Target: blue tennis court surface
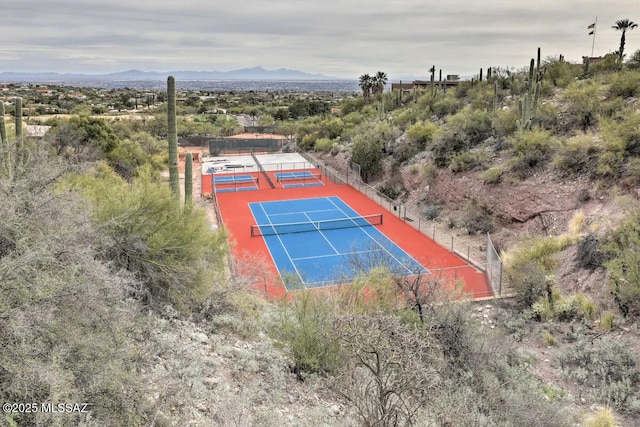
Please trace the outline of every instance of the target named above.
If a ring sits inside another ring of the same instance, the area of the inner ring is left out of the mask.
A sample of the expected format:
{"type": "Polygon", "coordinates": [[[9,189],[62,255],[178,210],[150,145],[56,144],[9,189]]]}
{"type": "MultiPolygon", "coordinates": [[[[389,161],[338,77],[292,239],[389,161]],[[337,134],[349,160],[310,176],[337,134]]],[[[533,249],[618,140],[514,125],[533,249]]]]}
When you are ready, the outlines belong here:
{"type": "Polygon", "coordinates": [[[263,236],[277,269],[288,287],[301,284],[306,287],[318,287],[336,284],[348,283],[360,273],[368,271],[374,267],[384,265],[396,274],[407,276],[429,273],[425,268],[388,238],[373,225],[381,223],[382,215],[361,216],[337,196],[329,197],[250,203],[249,206],[256,222],[251,231],[253,236],[263,236]]]}
{"type": "Polygon", "coordinates": [[[241,191],[258,190],[259,179],[249,174],[241,174],[237,175],[213,176],[214,192],[230,192],[241,191]]]}
{"type": "Polygon", "coordinates": [[[322,186],[325,184],[321,181],[322,177],[321,173],[314,173],[304,170],[306,171],[295,171],[276,173],[275,174],[277,181],[280,182],[283,188],[292,188],[312,186],[322,186]]]}

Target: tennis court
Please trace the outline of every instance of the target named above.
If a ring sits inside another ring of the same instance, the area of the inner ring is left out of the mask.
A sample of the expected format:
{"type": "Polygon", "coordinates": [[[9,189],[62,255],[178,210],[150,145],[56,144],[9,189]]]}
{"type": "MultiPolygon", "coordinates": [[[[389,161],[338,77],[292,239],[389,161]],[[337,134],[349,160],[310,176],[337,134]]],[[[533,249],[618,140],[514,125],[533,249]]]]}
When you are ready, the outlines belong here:
{"type": "Polygon", "coordinates": [[[312,186],[323,186],[322,178],[322,174],[318,173],[313,173],[307,170],[301,171],[291,171],[278,173],[274,173],[277,180],[283,188],[294,188],[312,186]]]}
{"type": "Polygon", "coordinates": [[[235,175],[213,176],[213,186],[215,192],[233,192],[238,191],[259,190],[259,178],[249,174],[242,174],[240,175],[235,175]]]}
{"type": "Polygon", "coordinates": [[[409,276],[429,273],[429,271],[375,227],[383,223],[383,214],[360,215],[337,196],[256,202],[248,204],[256,224],[251,227],[251,237],[263,237],[274,263],[287,287],[298,284],[308,287],[317,287],[348,283],[358,274],[369,270],[374,267],[383,265],[398,275],[409,276]]]}

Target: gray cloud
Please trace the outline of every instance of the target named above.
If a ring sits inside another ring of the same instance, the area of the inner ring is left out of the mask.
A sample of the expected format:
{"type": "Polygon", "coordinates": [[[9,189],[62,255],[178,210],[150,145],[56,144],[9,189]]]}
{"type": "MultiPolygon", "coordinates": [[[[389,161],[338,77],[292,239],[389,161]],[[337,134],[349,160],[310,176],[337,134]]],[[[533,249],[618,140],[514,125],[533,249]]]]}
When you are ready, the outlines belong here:
{"type": "MultiPolygon", "coordinates": [[[[3,23],[0,27],[0,54],[2,71],[112,72],[133,68],[162,71],[182,69],[205,70],[222,70],[259,65],[269,68],[285,67],[351,78],[365,72],[386,71],[391,74],[423,75],[433,63],[450,73],[473,74],[481,67],[493,65],[524,67],[540,45],[544,56],[563,54],[569,60],[577,61],[591,52],[591,40],[586,27],[598,16],[598,23],[595,55],[617,50],[620,34],[610,28],[616,20],[626,18],[640,22],[637,0],[586,1],[570,0],[539,0],[535,3],[495,0],[473,3],[467,1],[381,0],[281,0],[277,2],[250,0],[236,2],[213,0],[136,0],[22,0],[3,5],[3,23]]],[[[640,48],[639,30],[628,34],[627,52],[632,52],[640,48]]]]}

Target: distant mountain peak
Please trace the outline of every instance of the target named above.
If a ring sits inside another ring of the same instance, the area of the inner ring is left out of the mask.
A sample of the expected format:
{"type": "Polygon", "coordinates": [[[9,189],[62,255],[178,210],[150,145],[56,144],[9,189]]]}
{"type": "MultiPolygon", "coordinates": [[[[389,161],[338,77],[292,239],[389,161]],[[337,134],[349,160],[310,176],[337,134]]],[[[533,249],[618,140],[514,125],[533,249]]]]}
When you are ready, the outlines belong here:
{"type": "Polygon", "coordinates": [[[30,73],[12,72],[0,72],[0,81],[40,81],[44,80],[59,81],[84,81],[97,79],[106,81],[117,80],[164,80],[167,76],[172,75],[177,79],[188,80],[341,80],[335,77],[308,73],[302,71],[283,68],[275,70],[268,70],[260,66],[245,68],[228,71],[197,71],[187,70],[162,72],[131,69],[126,71],[102,74],[61,73],[51,72],[30,73]]]}

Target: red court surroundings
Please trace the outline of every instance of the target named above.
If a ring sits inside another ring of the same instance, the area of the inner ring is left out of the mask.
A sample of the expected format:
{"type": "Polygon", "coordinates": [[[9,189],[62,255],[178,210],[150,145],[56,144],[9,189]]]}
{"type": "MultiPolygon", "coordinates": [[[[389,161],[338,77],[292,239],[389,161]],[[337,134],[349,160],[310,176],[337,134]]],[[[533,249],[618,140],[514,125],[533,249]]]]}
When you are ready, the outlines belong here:
{"type": "Polygon", "coordinates": [[[224,174],[202,175],[202,194],[214,194],[214,200],[229,238],[234,269],[237,275],[254,284],[260,290],[272,297],[282,297],[286,291],[263,237],[251,237],[251,227],[255,223],[248,203],[258,202],[338,196],[362,216],[382,213],[384,218],[383,223],[375,227],[434,274],[452,284],[454,280],[464,281],[466,293],[476,297],[492,296],[492,291],[484,272],[469,263],[449,250],[439,245],[404,221],[397,214],[382,207],[348,184],[336,184],[325,176],[321,176],[322,185],[293,188],[281,188],[275,174],[284,171],[267,171],[272,183],[269,183],[263,173],[254,172],[250,174],[259,178],[258,190],[213,192],[213,176],[224,176],[224,174]]]}

